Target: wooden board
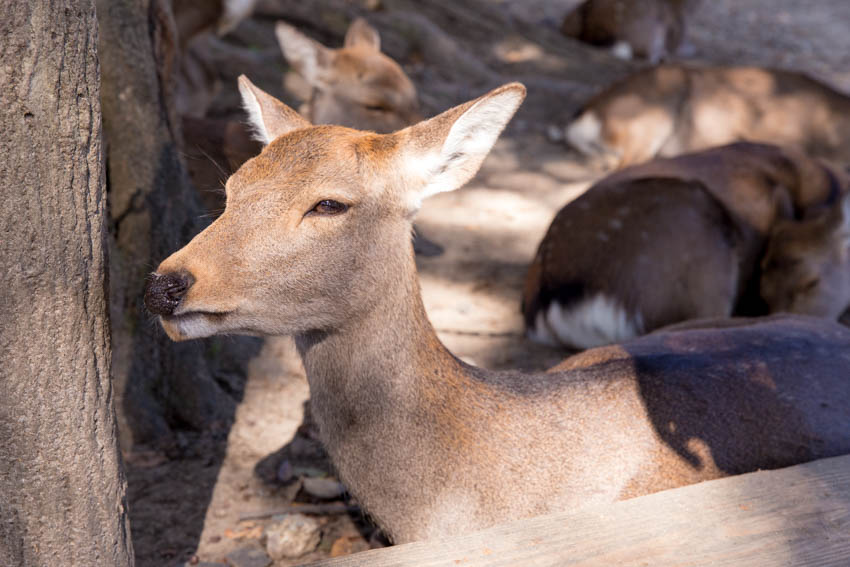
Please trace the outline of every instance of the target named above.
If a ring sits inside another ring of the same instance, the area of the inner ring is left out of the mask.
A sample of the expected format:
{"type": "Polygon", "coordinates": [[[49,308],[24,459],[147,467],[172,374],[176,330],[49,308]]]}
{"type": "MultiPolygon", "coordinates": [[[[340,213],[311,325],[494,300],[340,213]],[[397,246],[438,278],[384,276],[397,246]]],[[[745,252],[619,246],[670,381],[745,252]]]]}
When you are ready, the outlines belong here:
{"type": "Polygon", "coordinates": [[[519,521],[444,541],[420,542],[365,552],[312,564],[316,567],[397,567],[558,566],[736,566],[850,567],[850,455],[826,459],[775,471],[763,471],[693,485],[599,507],[519,521]]]}

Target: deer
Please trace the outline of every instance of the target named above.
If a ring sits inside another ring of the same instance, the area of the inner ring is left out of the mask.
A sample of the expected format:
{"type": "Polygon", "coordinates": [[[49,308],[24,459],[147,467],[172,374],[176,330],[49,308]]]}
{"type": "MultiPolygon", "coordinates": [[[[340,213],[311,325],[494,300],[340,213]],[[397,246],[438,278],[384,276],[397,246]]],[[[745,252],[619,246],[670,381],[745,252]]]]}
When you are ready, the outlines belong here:
{"type": "Polygon", "coordinates": [[[760,293],[772,310],[838,319],[850,306],[850,206],[850,193],[845,193],[831,208],[815,216],[801,220],[781,220],[772,229],[761,265],[760,293]]]}
{"type": "Polygon", "coordinates": [[[223,177],[234,171],[245,161],[260,152],[260,145],[252,140],[249,132],[238,121],[207,118],[206,114],[220,91],[221,85],[215,65],[199,47],[214,35],[224,36],[253,13],[257,0],[174,0],[172,4],[179,60],[175,101],[175,106],[180,119],[186,167],[193,183],[200,191],[201,200],[208,211],[216,211],[222,206],[218,193],[223,177]]]}
{"type": "MultiPolygon", "coordinates": [[[[335,124],[382,133],[389,133],[421,120],[417,92],[412,82],[397,63],[380,51],[380,34],[364,18],[356,18],[346,32],[343,48],[337,49],[327,48],[283,21],[277,22],[275,32],[284,55],[309,84],[311,91],[310,100],[299,108],[301,114],[314,124],[335,124]]],[[[204,188],[219,188],[222,179],[259,151],[258,143],[244,124],[236,120],[183,117],[183,128],[188,147],[190,173],[195,183],[204,188]]],[[[442,254],[442,246],[424,237],[418,229],[413,237],[417,253],[425,257],[442,254]]],[[[219,191],[206,191],[202,193],[207,210],[216,211],[221,210],[221,197],[219,191]]]]}
{"type": "Polygon", "coordinates": [[[521,518],[621,499],[737,473],[784,466],[850,451],[850,332],[834,322],[799,316],[717,323],[715,327],[656,334],[571,357],[549,372],[492,371],[474,367],[453,356],[438,338],[423,305],[410,237],[414,215],[428,196],[462,187],[476,172],[525,96],[525,87],[513,82],[395,133],[382,135],[333,125],[313,125],[289,107],[242,78],[238,85],[265,148],[226,182],[227,200],[224,214],[160,264],[146,282],[145,304],[175,342],[229,333],[293,336],[306,371],[315,421],[334,466],[351,493],[392,540],[399,543],[458,534],[521,518]]]}
{"type": "Polygon", "coordinates": [[[202,119],[221,87],[217,72],[212,64],[198,47],[199,43],[214,35],[225,35],[252,14],[257,0],[173,0],[172,6],[180,55],[176,102],[178,115],[202,119]]]}
{"type": "Polygon", "coordinates": [[[760,262],[772,230],[780,221],[804,218],[829,209],[850,186],[843,172],[792,148],[782,148],[772,145],[741,142],[671,158],[658,159],[619,170],[605,177],[559,211],[542,239],[527,275],[523,291],[522,310],[528,337],[538,342],[578,350],[626,340],[676,322],[691,319],[737,315],[762,315],[773,309],[759,294],[760,262]]]}
{"type": "Polygon", "coordinates": [[[282,21],[276,24],[275,33],[284,57],[308,84],[310,93],[307,101],[298,109],[313,124],[333,124],[382,133],[389,133],[403,128],[421,120],[416,88],[400,66],[394,60],[382,53],[379,33],[362,18],[357,18],[349,25],[342,48],[336,49],[329,48],[303,34],[294,27],[282,21]]]}
{"type": "MultiPolygon", "coordinates": [[[[299,112],[313,124],[333,124],[380,133],[390,133],[422,120],[416,88],[400,66],[392,59],[381,52],[380,33],[363,18],[357,18],[349,25],[341,49],[329,48],[303,34],[294,27],[282,21],[276,22],[275,33],[284,57],[307,83],[309,90],[308,100],[300,106],[299,112]]],[[[443,247],[425,237],[418,228],[414,230],[414,248],[420,256],[436,256],[443,252],[443,247]]]]}
{"type": "Polygon", "coordinates": [[[598,160],[608,168],[624,167],[646,161],[654,157],[669,157],[738,141],[763,142],[785,146],[795,146],[813,155],[838,163],[850,162],[850,97],[802,73],[749,66],[709,66],[674,64],[663,64],[633,74],[605,89],[583,105],[566,127],[565,136],[568,143],[582,154],[598,160]]]}
{"type": "Polygon", "coordinates": [[[700,0],[585,0],[566,15],[560,30],[565,35],[593,45],[610,48],[613,55],[629,61],[636,56],[655,64],[675,54],[694,50],[685,41],[688,20],[699,7],[700,0]]]}
{"type": "Polygon", "coordinates": [[[218,35],[224,35],[233,30],[236,26],[253,13],[257,0],[174,0],[172,4],[174,16],[180,39],[181,47],[185,47],[194,38],[206,32],[212,32],[218,35]]]}

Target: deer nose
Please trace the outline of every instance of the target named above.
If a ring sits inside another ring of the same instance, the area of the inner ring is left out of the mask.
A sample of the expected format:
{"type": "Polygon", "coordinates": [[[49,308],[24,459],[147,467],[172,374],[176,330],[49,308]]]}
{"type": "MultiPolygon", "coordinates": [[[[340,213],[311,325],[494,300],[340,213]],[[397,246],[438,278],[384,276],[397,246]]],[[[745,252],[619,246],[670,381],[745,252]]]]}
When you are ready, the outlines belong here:
{"type": "Polygon", "coordinates": [[[193,282],[193,278],[189,274],[169,273],[159,274],[153,273],[148,278],[145,288],[144,301],[147,308],[153,314],[166,316],[172,315],[193,282]]]}

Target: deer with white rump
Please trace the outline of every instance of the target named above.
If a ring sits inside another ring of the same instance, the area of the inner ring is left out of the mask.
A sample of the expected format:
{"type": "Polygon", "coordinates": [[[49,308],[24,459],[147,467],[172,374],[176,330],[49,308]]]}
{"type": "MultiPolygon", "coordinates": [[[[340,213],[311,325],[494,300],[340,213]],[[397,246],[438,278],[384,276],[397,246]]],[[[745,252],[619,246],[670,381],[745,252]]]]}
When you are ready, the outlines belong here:
{"type": "MultiPolygon", "coordinates": [[[[698,318],[764,314],[788,309],[771,300],[767,306],[759,295],[759,265],[773,227],[782,221],[795,225],[795,220],[827,211],[850,186],[843,172],[796,150],[763,144],[741,142],[671,158],[658,159],[619,170],[605,177],[559,211],[540,244],[525,281],[522,309],[530,337],[540,342],[582,349],[622,341],[673,323],[698,318]]],[[[777,237],[774,256],[791,249],[777,237]]],[[[822,315],[822,311],[800,310],[801,314],[822,315]]],[[[771,278],[781,283],[784,273],[771,278]]]]}
{"type": "Polygon", "coordinates": [[[727,329],[704,329],[658,334],[621,346],[587,351],[550,373],[493,372],[462,363],[442,345],[428,320],[421,298],[410,237],[413,218],[426,196],[459,188],[474,175],[526,93],[521,85],[512,83],[399,132],[385,136],[336,126],[314,126],[242,77],[240,87],[253,123],[268,145],[226,182],[227,208],[217,220],[159,266],[146,285],[146,304],[175,341],[228,333],[294,336],[310,385],[313,414],[334,465],[350,491],[396,542],[448,536],[519,518],[620,499],[731,474],[786,465],[850,451],[850,332],[836,325],[801,317],[738,323],[727,329]]]}

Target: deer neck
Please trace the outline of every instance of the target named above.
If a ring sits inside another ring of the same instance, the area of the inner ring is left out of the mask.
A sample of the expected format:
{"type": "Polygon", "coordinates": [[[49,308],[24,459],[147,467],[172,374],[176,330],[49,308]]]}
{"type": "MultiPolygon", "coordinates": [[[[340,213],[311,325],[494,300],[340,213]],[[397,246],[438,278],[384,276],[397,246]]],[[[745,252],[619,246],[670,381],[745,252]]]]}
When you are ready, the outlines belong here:
{"type": "Polygon", "coordinates": [[[439,400],[443,394],[440,390],[444,382],[467,379],[463,365],[442,345],[428,319],[422,301],[412,252],[404,268],[394,272],[406,274],[403,279],[386,286],[379,298],[363,313],[341,328],[325,331],[315,331],[296,336],[296,343],[303,360],[311,392],[313,413],[332,457],[350,451],[341,446],[363,441],[358,437],[368,430],[378,435],[386,428],[405,429],[415,414],[420,416],[432,410],[426,400],[439,400]]]}
{"type": "Polygon", "coordinates": [[[311,392],[311,410],[326,448],[341,479],[369,513],[383,526],[395,526],[398,531],[388,534],[395,539],[406,540],[429,520],[424,516],[433,504],[428,496],[440,492],[439,477],[450,466],[451,456],[445,452],[446,430],[452,430],[450,423],[464,408],[478,405],[469,397],[487,395],[479,389],[460,386],[471,380],[465,367],[441,344],[427,318],[421,298],[411,250],[410,266],[405,280],[386,287],[379,300],[363,315],[342,328],[296,336],[296,343],[303,360],[311,392]]]}

